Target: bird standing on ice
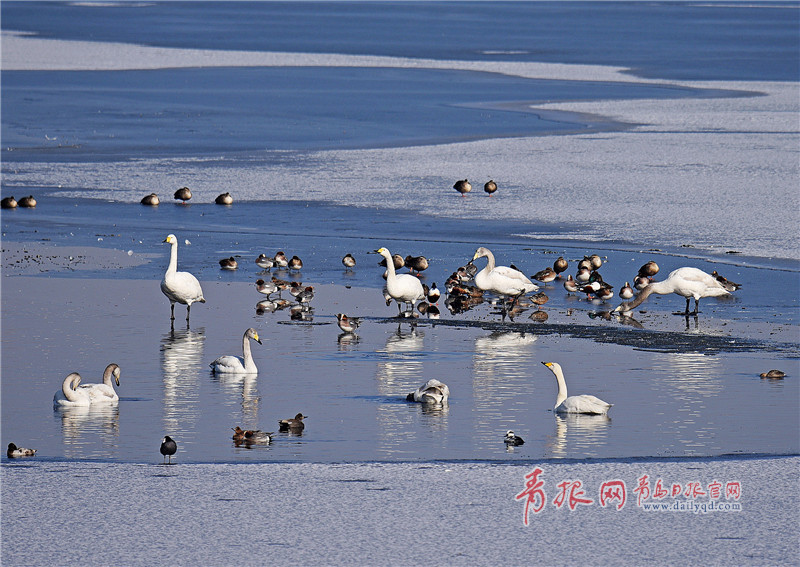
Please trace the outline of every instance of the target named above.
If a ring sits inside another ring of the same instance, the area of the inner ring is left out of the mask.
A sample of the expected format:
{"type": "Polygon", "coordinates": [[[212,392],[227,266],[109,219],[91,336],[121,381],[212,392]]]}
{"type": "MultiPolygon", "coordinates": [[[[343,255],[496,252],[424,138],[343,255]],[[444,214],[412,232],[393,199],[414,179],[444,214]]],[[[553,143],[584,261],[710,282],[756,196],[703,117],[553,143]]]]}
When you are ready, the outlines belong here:
{"type": "Polygon", "coordinates": [[[191,304],[195,302],[205,303],[202,289],[199,282],[195,276],[188,272],[181,272],[177,271],[177,256],[178,242],[176,236],[171,234],[163,241],[171,245],[170,259],[169,264],[161,284],[161,290],[167,297],[171,304],[171,320],[174,320],[174,306],[176,302],[187,305],[186,321],[189,322],[191,304]]]}
{"type": "Polygon", "coordinates": [[[487,257],[487,265],[475,275],[474,280],[476,286],[483,291],[491,291],[499,295],[513,298],[512,302],[516,301],[520,296],[526,293],[538,291],[539,287],[528,279],[521,271],[505,266],[496,266],[494,256],[491,251],[481,246],[476,251],[473,257],[473,261],[481,257],[487,257]]]}
{"type": "Polygon", "coordinates": [[[408,274],[396,274],[395,266],[390,252],[384,246],[374,252],[384,257],[386,261],[387,267],[386,290],[389,296],[398,303],[399,314],[403,314],[401,305],[404,303],[410,304],[413,311],[415,301],[426,299],[425,291],[418,277],[408,274]]]}

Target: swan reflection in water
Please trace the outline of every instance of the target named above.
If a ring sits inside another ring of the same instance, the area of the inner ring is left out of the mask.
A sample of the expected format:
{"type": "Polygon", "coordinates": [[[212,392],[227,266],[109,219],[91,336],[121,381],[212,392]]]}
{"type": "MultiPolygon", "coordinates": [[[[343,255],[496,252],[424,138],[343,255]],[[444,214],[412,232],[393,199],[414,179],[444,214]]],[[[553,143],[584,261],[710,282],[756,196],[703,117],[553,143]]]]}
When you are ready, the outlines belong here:
{"type": "Polygon", "coordinates": [[[546,444],[545,457],[550,458],[573,458],[600,457],[606,454],[605,448],[611,423],[611,419],[606,415],[572,414],[554,414],[555,424],[555,433],[546,444]]]}
{"type": "Polygon", "coordinates": [[[254,426],[258,424],[259,411],[261,398],[258,389],[258,376],[255,374],[226,374],[213,374],[212,379],[220,384],[223,388],[226,394],[226,399],[234,399],[239,398],[242,410],[242,419],[245,424],[253,424],[254,426]]]}
{"type": "Polygon", "coordinates": [[[57,418],[61,419],[61,428],[65,449],[65,458],[110,458],[116,456],[117,442],[119,434],[119,405],[102,404],[101,405],[57,407],[54,411],[57,418]]]}
{"type": "Polygon", "coordinates": [[[195,331],[189,329],[181,330],[172,330],[161,337],[161,358],[163,378],[164,429],[168,431],[190,428],[200,415],[199,406],[199,383],[201,375],[206,376],[207,366],[203,359],[204,353],[205,331],[203,327],[195,331]]]}

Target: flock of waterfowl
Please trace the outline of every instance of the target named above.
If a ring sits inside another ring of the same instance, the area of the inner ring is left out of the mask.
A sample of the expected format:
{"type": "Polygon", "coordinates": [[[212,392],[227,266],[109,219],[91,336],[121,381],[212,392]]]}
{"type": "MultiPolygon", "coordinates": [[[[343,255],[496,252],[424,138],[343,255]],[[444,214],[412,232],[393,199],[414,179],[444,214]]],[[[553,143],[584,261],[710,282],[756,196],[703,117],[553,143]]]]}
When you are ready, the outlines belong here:
{"type": "MultiPolygon", "coordinates": [[[[469,262],[455,271],[446,281],[446,306],[454,314],[463,312],[485,300],[485,293],[496,297],[503,315],[512,318],[528,305],[537,307],[531,318],[540,321],[547,320],[547,314],[540,309],[549,299],[531,279],[546,284],[562,278],[570,263],[562,257],[530,278],[515,266],[497,265],[494,254],[487,248],[479,247],[469,262]],[[480,271],[474,262],[482,257],[487,264],[480,271]]],[[[660,267],[650,260],[640,268],[631,285],[626,281],[619,291],[619,298],[634,300],[622,303],[612,311],[626,317],[652,294],[676,294],[686,299],[685,316],[698,315],[700,299],[728,295],[741,287],[715,272],[709,274],[693,267],[684,267],[673,270],[663,282],[654,280],[660,267]],[[694,311],[689,311],[691,298],[696,300],[694,311]]],[[[438,301],[441,294],[434,282],[430,287],[422,283],[419,275],[430,266],[425,256],[401,256],[381,247],[373,252],[383,258],[385,286],[383,292],[387,306],[395,300],[400,317],[417,317],[414,310],[433,318],[439,317],[438,301]],[[403,267],[409,268],[409,273],[397,273],[403,267]]],[[[114,387],[120,385],[120,367],[114,363],[107,365],[101,383],[81,384],[81,376],[74,372],[67,376],[53,398],[54,407],[86,406],[118,403],[119,399],[114,387]]],[[[186,305],[186,320],[188,325],[192,303],[206,303],[200,283],[192,273],[177,270],[178,256],[178,238],[170,233],[163,242],[171,245],[168,266],[161,282],[161,290],[170,302],[170,317],[173,322],[175,303],[186,305]]],[[[584,293],[589,298],[606,301],[614,296],[613,287],[598,273],[604,261],[596,253],[579,261],[575,277],[569,274],[562,284],[568,294],[584,293]]],[[[260,277],[255,283],[257,291],[268,298],[258,304],[265,310],[286,307],[291,302],[271,295],[287,289],[298,303],[292,307],[292,319],[305,319],[313,293],[313,287],[272,277],[269,282],[260,277]]],[[[563,370],[557,362],[542,362],[556,378],[557,394],[553,412],[605,415],[613,405],[591,395],[568,396],[563,370]]],[[[242,356],[222,355],[209,364],[212,372],[219,374],[257,374],[258,370],[251,351],[251,341],[263,344],[256,329],[248,328],[242,337],[242,356]]],[[[430,404],[446,404],[450,395],[449,386],[432,378],[405,397],[409,401],[430,404]]],[[[255,261],[265,275],[272,267],[294,270],[302,269],[302,260],[295,255],[290,259],[280,250],[273,258],[261,253],[255,261]]],[[[256,430],[244,430],[237,426],[232,437],[236,446],[271,442],[273,433],[256,430]]],[[[279,420],[279,430],[302,434],[305,416],[299,412],[292,418],[279,420]]],[[[362,320],[339,312],[336,316],[339,328],[346,334],[354,334],[362,320]]],[[[161,453],[169,462],[178,449],[175,440],[165,435],[160,446],[161,453]]],[[[37,201],[31,197],[17,201],[10,197],[2,200],[3,208],[34,207],[37,201]]],[[[37,450],[21,448],[10,442],[7,452],[9,458],[33,456],[37,450]]],[[[524,440],[509,429],[503,441],[509,447],[522,445],[524,440]]],[[[233,256],[219,261],[221,269],[236,270],[239,264],[233,256]]],[[[184,187],[175,192],[174,198],[185,203],[192,197],[191,191],[184,187]]],[[[355,257],[348,253],[341,259],[345,270],[352,270],[357,264],[355,257]]],[[[762,379],[782,379],[785,375],[781,370],[771,370],[760,375],[762,379]]],[[[453,186],[463,195],[472,189],[465,178],[453,186]]],[[[159,205],[158,195],[153,193],[141,199],[143,205],[159,205]]],[[[216,204],[230,205],[234,199],[226,192],[215,199],[216,204]]],[[[483,187],[490,196],[498,189],[493,180],[483,187]]]]}

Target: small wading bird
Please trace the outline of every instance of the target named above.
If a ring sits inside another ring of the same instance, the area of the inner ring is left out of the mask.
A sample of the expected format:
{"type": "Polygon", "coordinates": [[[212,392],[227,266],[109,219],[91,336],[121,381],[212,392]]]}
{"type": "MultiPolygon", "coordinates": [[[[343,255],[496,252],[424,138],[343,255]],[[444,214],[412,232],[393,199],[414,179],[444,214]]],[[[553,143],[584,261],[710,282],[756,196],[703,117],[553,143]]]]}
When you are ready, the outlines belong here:
{"type": "Polygon", "coordinates": [[[174,320],[174,306],[176,302],[187,305],[186,322],[189,323],[190,311],[191,305],[195,302],[205,303],[202,289],[198,280],[190,272],[177,272],[177,256],[178,242],[176,237],[171,233],[163,242],[171,244],[170,259],[169,264],[164,277],[161,283],[161,289],[165,296],[169,299],[171,306],[171,320],[174,320]]]}
{"type": "Polygon", "coordinates": [[[683,315],[696,315],[699,311],[699,298],[716,297],[728,295],[735,290],[735,286],[719,281],[713,276],[693,267],[683,267],[675,270],[663,281],[650,283],[644,287],[634,301],[627,303],[623,303],[616,308],[614,312],[628,313],[638,306],[652,294],[667,294],[674,293],[686,298],[686,309],[683,315]],[[691,297],[695,299],[695,309],[691,314],[689,310],[691,297]]]}
{"type": "Polygon", "coordinates": [[[175,441],[169,436],[165,436],[162,440],[160,448],[160,453],[164,456],[165,460],[168,458],[171,465],[171,456],[177,452],[177,445],[175,441]]]}
{"type": "Polygon", "coordinates": [[[555,376],[558,386],[558,392],[556,402],[553,410],[558,413],[568,413],[597,414],[602,415],[607,414],[609,408],[613,405],[591,395],[568,396],[567,392],[567,388],[561,366],[557,363],[551,362],[543,362],[541,363],[551,370],[555,376]]]}

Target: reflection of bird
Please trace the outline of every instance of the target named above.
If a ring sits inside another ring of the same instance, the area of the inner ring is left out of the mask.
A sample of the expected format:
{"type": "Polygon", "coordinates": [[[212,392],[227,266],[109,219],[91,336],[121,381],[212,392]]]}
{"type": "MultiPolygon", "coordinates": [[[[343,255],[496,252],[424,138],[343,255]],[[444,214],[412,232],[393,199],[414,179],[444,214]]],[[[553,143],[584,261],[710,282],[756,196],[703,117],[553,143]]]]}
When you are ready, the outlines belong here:
{"type": "Polygon", "coordinates": [[[209,365],[214,373],[256,374],[258,371],[252,356],[249,339],[254,340],[262,345],[257,331],[253,328],[249,328],[244,332],[242,343],[243,357],[238,357],[231,355],[224,355],[219,357],[209,365]]]}
{"type": "Polygon", "coordinates": [[[219,260],[219,264],[221,269],[226,270],[236,270],[238,267],[238,262],[234,257],[230,257],[219,260]]]}
{"type": "Polygon", "coordinates": [[[192,194],[191,190],[187,187],[182,188],[177,190],[174,194],[174,199],[178,200],[182,200],[183,204],[192,198],[192,194]]]}
{"type": "Polygon", "coordinates": [[[421,386],[415,391],[407,395],[407,401],[412,401],[416,402],[441,404],[447,402],[450,394],[448,386],[436,379],[431,379],[421,386]]]}
{"type": "Polygon", "coordinates": [[[457,191],[464,197],[466,193],[470,192],[472,188],[471,184],[469,183],[467,179],[457,181],[454,185],[453,188],[457,191]]]}
{"type": "Polygon", "coordinates": [[[526,293],[538,291],[538,286],[530,281],[521,271],[505,266],[496,266],[494,256],[491,251],[481,246],[476,251],[472,261],[482,256],[487,258],[487,265],[474,276],[475,286],[484,291],[491,291],[499,295],[511,297],[515,299],[526,293]]]}
{"type": "Polygon", "coordinates": [[[387,278],[386,289],[388,293],[398,304],[399,313],[402,313],[401,303],[406,303],[411,304],[412,310],[416,301],[425,299],[425,293],[419,278],[409,274],[397,274],[392,259],[391,253],[384,246],[375,252],[379,254],[387,261],[387,278]]]}
{"type": "Polygon", "coordinates": [[[628,303],[623,303],[613,311],[627,313],[634,309],[652,294],[665,294],[674,293],[686,298],[686,305],[685,314],[689,314],[690,299],[695,298],[695,310],[690,314],[697,314],[698,312],[700,298],[728,295],[736,289],[734,286],[720,282],[713,276],[693,267],[684,267],[675,270],[669,274],[666,280],[659,282],[652,282],[643,288],[635,300],[628,303]]]}
{"type": "Polygon", "coordinates": [[[74,372],[68,375],[64,380],[62,384],[62,388],[55,393],[53,400],[55,406],[87,407],[91,405],[91,398],[86,391],[80,391],[78,387],[81,381],[81,377],[78,373],[74,372]]]}
{"type": "Polygon", "coordinates": [[[351,270],[356,265],[356,261],[352,254],[348,253],[342,258],[342,263],[347,270],[351,270]]]}
{"type": "Polygon", "coordinates": [[[120,384],[120,367],[116,364],[112,363],[107,366],[103,375],[103,382],[94,384],[83,384],[79,386],[79,390],[84,392],[89,395],[92,404],[109,403],[115,403],[119,401],[119,397],[114,388],[114,381],[118,387],[120,384]]]}
{"type": "Polygon", "coordinates": [[[299,413],[293,418],[279,420],[279,431],[289,431],[296,432],[304,430],[304,424],[303,420],[308,417],[302,414],[303,413],[299,413]]]}
{"type": "Polygon", "coordinates": [[[221,194],[215,198],[215,203],[221,205],[230,205],[233,203],[233,199],[229,192],[225,192],[227,193],[221,194]]]}
{"type": "Polygon", "coordinates": [[[160,200],[156,193],[152,193],[140,199],[141,204],[151,206],[156,206],[160,204],[160,200]]]}
{"type": "Polygon", "coordinates": [[[540,292],[531,297],[531,302],[539,307],[545,304],[549,301],[549,298],[544,292],[540,292]]]}
{"type": "Polygon", "coordinates": [[[609,408],[613,405],[603,401],[596,397],[591,395],[567,396],[567,388],[561,366],[557,363],[551,362],[541,362],[552,371],[556,378],[558,385],[558,393],[555,406],[554,411],[558,413],[607,414],[609,408]]]}
{"type": "Polygon", "coordinates": [[[519,446],[524,444],[524,440],[520,437],[516,435],[512,430],[508,430],[505,436],[504,441],[507,446],[519,446]]]}
{"type": "Polygon", "coordinates": [[[17,458],[30,456],[34,456],[36,452],[36,449],[31,449],[18,447],[13,443],[9,443],[7,450],[7,458],[17,458]]]}
{"type": "Polygon", "coordinates": [[[489,180],[484,186],[484,191],[491,197],[496,192],[498,188],[496,183],[492,180],[489,180]]]}
{"type": "Polygon", "coordinates": [[[167,297],[171,304],[171,319],[174,320],[174,306],[176,302],[187,305],[187,314],[186,319],[189,323],[190,309],[192,303],[196,302],[205,303],[202,290],[199,282],[190,272],[177,272],[177,253],[178,243],[177,238],[171,234],[167,236],[164,242],[171,244],[170,261],[164,277],[161,283],[161,290],[167,297]]]}
{"type": "Polygon", "coordinates": [[[162,441],[160,448],[160,452],[165,458],[169,458],[169,463],[171,463],[171,456],[177,452],[177,445],[175,441],[169,436],[165,436],[162,441]]]}
{"type": "Polygon", "coordinates": [[[760,374],[760,378],[765,379],[782,379],[786,376],[784,372],[776,369],[772,369],[767,372],[760,374]]]}
{"type": "Polygon", "coordinates": [[[352,333],[359,327],[361,320],[358,318],[350,318],[345,314],[341,313],[336,314],[339,328],[346,333],[352,333]]]}

